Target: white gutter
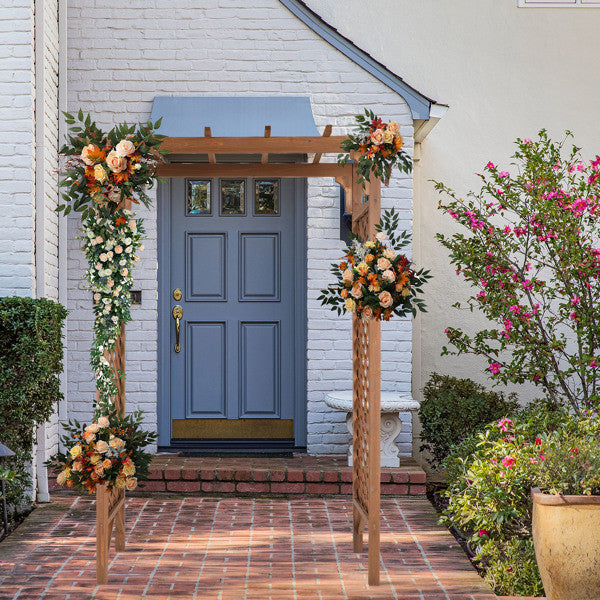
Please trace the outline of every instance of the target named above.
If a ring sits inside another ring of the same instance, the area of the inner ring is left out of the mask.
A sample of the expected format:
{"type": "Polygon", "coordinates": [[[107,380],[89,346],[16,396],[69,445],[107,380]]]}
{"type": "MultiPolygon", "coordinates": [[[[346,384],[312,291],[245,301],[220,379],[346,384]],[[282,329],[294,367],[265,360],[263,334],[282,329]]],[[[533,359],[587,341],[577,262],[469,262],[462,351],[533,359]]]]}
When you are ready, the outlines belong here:
{"type": "Polygon", "coordinates": [[[414,140],[415,144],[420,144],[427,136],[448,110],[449,106],[438,104],[432,104],[430,107],[430,115],[428,120],[414,120],[414,140]]]}

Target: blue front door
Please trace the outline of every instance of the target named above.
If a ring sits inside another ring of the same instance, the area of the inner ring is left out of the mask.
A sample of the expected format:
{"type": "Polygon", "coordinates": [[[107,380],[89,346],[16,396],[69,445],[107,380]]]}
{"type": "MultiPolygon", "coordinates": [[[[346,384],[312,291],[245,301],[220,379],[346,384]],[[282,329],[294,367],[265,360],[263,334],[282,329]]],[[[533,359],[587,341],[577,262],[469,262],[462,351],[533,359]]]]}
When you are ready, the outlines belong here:
{"type": "MultiPolygon", "coordinates": [[[[300,417],[297,378],[305,377],[298,335],[306,326],[297,319],[303,312],[305,288],[299,289],[298,265],[303,265],[303,257],[298,257],[298,216],[303,209],[304,181],[288,179],[180,179],[170,183],[169,252],[168,277],[163,277],[160,293],[169,297],[168,312],[160,317],[169,322],[167,335],[162,336],[162,360],[168,359],[169,403],[170,421],[171,443],[191,446],[204,445],[245,447],[265,441],[293,446],[297,434],[303,430],[294,422],[300,417]],[[176,327],[179,314],[179,335],[176,327]]],[[[168,303],[162,301],[163,313],[168,303]]]]}

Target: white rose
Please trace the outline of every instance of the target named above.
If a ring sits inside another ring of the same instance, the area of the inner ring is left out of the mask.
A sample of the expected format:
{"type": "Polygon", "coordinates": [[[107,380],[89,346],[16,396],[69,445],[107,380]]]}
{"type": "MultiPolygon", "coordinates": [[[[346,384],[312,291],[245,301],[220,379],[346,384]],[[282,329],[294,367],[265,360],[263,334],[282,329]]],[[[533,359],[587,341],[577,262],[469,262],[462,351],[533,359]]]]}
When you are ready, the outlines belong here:
{"type": "Polygon", "coordinates": [[[132,246],[127,246],[127,248],[125,250],[126,253],[131,253],[133,250],[132,246]]]}
{"type": "Polygon", "coordinates": [[[135,152],[135,147],[134,143],[127,139],[123,139],[117,144],[115,148],[115,152],[119,155],[123,157],[129,156],[135,152]]]}
{"type": "Polygon", "coordinates": [[[388,236],[383,232],[381,231],[376,234],[376,239],[383,242],[384,241],[388,239],[388,236]]]}

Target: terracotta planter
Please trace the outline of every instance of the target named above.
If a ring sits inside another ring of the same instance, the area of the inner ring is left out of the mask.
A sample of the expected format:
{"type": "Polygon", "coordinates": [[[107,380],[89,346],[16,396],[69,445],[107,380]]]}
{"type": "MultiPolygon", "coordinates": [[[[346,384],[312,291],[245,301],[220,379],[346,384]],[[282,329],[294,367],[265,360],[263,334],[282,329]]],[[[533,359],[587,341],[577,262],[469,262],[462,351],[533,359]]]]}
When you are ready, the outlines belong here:
{"type": "Polygon", "coordinates": [[[544,494],[536,487],[532,490],[533,506],[533,537],[536,557],[547,599],[552,600],[600,600],[600,496],[570,495],[565,496],[544,494]]]}

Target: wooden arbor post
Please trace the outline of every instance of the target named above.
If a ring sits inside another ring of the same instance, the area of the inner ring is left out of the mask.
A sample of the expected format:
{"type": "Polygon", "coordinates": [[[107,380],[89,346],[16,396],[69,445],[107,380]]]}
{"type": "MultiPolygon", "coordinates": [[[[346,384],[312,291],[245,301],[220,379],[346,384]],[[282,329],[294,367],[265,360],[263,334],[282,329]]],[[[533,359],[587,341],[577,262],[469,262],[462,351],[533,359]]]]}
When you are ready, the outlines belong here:
{"type": "MultiPolygon", "coordinates": [[[[110,492],[104,483],[96,486],[96,574],[97,584],[106,584],[108,577],[108,561],[113,528],[115,532],[115,548],[117,552],[124,551],[125,547],[125,490],[114,487],[110,492]]],[[[105,356],[112,368],[118,391],[111,399],[114,406],[120,416],[125,416],[125,323],[120,323],[120,332],[116,340],[114,350],[105,356]]],[[[127,210],[131,210],[131,200],[127,200],[124,205],[127,210]]],[[[101,398],[98,390],[96,396],[96,403],[101,398]]]]}
{"type": "MultiPolygon", "coordinates": [[[[367,323],[354,315],[353,322],[353,544],[355,552],[362,552],[364,526],[368,526],[368,585],[378,585],[380,581],[380,416],[381,348],[380,321],[372,320],[367,323]]],[[[376,233],[375,226],[380,220],[381,183],[378,179],[368,184],[365,191],[357,181],[356,167],[353,166],[352,201],[352,231],[363,241],[374,238],[376,233]]]]}

